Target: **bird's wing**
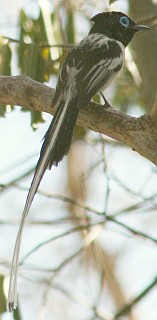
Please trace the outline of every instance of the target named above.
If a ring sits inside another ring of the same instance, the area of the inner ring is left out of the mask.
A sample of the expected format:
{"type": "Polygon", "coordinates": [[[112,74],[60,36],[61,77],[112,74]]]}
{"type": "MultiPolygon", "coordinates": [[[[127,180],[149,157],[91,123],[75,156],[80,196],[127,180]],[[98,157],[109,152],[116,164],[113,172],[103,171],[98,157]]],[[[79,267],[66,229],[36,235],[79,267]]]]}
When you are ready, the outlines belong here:
{"type": "Polygon", "coordinates": [[[58,86],[58,95],[59,93],[59,86],[61,89],[63,83],[68,77],[69,70],[75,74],[75,80],[76,90],[78,97],[78,107],[84,107],[91,99],[94,95],[104,87],[107,87],[110,82],[121,68],[123,64],[124,58],[124,48],[122,44],[117,41],[108,38],[100,34],[90,34],[77,46],[72,50],[68,56],[60,74],[58,86]]]}
{"type": "Polygon", "coordinates": [[[114,77],[121,68],[123,64],[124,58],[124,46],[119,42],[108,38],[101,34],[91,34],[84,38],[78,46],[74,47],[68,55],[64,63],[59,76],[56,91],[53,102],[54,105],[57,104],[62,97],[64,91],[64,87],[69,86],[71,82],[75,82],[75,86],[76,92],[78,96],[78,106],[83,107],[89,102],[94,95],[104,87],[107,87],[109,83],[114,77]]]}

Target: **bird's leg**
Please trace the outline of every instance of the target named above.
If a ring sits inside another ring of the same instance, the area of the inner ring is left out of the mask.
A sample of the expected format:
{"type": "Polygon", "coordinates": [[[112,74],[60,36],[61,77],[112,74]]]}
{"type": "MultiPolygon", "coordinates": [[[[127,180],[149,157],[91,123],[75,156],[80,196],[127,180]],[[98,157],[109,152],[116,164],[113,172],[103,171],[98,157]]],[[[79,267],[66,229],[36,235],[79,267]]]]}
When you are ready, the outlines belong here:
{"type": "Polygon", "coordinates": [[[107,100],[102,92],[100,92],[100,94],[104,101],[104,106],[106,107],[110,107],[111,108],[112,107],[108,101],[107,100]]]}

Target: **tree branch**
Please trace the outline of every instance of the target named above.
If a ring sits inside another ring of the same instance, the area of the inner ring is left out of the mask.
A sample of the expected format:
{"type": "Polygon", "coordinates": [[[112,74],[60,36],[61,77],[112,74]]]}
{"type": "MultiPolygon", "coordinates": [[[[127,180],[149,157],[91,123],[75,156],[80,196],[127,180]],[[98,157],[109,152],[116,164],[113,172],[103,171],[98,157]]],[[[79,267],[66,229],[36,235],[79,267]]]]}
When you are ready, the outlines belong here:
{"type": "MultiPolygon", "coordinates": [[[[84,127],[87,127],[94,131],[99,132],[117,140],[127,145],[144,157],[148,159],[157,166],[157,103],[155,103],[151,115],[145,115],[139,118],[132,117],[120,112],[113,108],[106,108],[101,105],[91,102],[87,108],[87,106],[79,112],[78,124],[84,127]]],[[[55,109],[51,105],[55,90],[28,77],[23,75],[14,77],[4,76],[0,76],[0,104],[18,105],[31,110],[43,111],[54,115],[55,109]]]]}

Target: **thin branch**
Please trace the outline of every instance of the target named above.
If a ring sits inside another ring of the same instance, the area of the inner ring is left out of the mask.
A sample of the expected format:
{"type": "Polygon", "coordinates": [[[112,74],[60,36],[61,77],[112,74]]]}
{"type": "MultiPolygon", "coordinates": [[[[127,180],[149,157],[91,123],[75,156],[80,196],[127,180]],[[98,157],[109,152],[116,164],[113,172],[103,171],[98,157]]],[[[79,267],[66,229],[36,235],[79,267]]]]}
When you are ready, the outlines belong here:
{"type": "Polygon", "coordinates": [[[124,223],[117,220],[109,216],[107,217],[107,221],[111,221],[116,224],[122,227],[133,234],[133,235],[141,237],[147,239],[156,244],[157,244],[157,238],[155,238],[145,233],[135,229],[125,224],[124,223]]]}
{"type": "Polygon", "coordinates": [[[135,304],[141,300],[146,294],[150,292],[150,290],[152,290],[155,285],[156,287],[157,281],[157,275],[150,284],[138,295],[133,299],[132,299],[130,303],[127,304],[120,310],[115,314],[113,320],[115,320],[124,315],[125,314],[129,313],[135,304]]]}
{"type": "MultiPolygon", "coordinates": [[[[59,194],[48,193],[48,192],[42,190],[38,190],[37,193],[38,194],[45,197],[50,198],[57,199],[55,200],[60,200],[63,202],[72,204],[92,213],[95,213],[100,216],[104,216],[104,212],[100,212],[93,208],[84,204],[80,201],[77,201],[69,197],[64,196],[59,194]]],[[[20,186],[16,183],[16,182],[12,181],[7,184],[0,184],[0,192],[1,192],[7,188],[14,187],[19,190],[28,192],[29,188],[20,186]]],[[[30,170],[16,178],[16,181],[18,181],[33,171],[33,168],[31,168],[30,170]]]]}
{"type": "Polygon", "coordinates": [[[57,48],[70,49],[74,47],[74,45],[66,44],[56,44],[58,45],[53,44],[49,44],[45,43],[41,44],[39,42],[35,43],[37,42],[31,42],[27,43],[23,41],[16,39],[4,36],[1,37],[4,39],[9,41],[7,42],[14,43],[27,46],[37,46],[39,48],[57,48]]]}
{"type": "Polygon", "coordinates": [[[69,235],[73,233],[78,232],[82,230],[88,230],[88,229],[99,225],[103,225],[105,222],[109,221],[114,223],[120,226],[130,232],[134,235],[141,237],[145,239],[149,240],[154,243],[157,244],[157,239],[144,233],[129,226],[109,216],[105,216],[103,221],[100,221],[98,222],[81,225],[78,226],[70,229],[55,236],[50,238],[47,240],[40,243],[30,251],[26,254],[20,262],[20,265],[23,264],[26,259],[32,254],[42,247],[51,242],[69,235]]]}
{"type": "Polygon", "coordinates": [[[56,240],[67,236],[76,232],[78,232],[82,230],[88,230],[88,228],[103,224],[105,223],[101,221],[101,222],[87,224],[81,225],[78,226],[70,229],[64,232],[62,232],[62,233],[48,239],[49,240],[44,241],[41,243],[40,243],[30,251],[26,254],[20,262],[20,265],[23,264],[26,259],[32,254],[40,248],[49,243],[56,240]]]}

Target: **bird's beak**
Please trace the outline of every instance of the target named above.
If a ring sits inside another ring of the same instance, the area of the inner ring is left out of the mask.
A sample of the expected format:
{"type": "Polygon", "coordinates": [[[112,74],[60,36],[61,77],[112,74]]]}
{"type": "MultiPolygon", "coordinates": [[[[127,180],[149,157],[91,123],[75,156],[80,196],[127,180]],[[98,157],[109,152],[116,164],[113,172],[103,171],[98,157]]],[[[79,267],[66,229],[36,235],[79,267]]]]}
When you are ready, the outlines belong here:
{"type": "Polygon", "coordinates": [[[140,31],[149,30],[152,28],[148,27],[149,26],[134,24],[136,25],[131,26],[130,29],[132,29],[136,31],[140,31]]]}

